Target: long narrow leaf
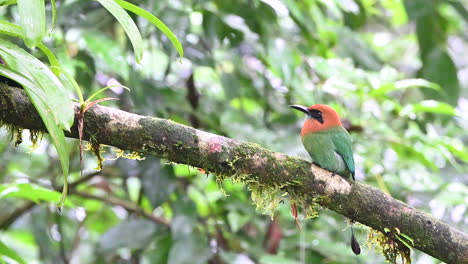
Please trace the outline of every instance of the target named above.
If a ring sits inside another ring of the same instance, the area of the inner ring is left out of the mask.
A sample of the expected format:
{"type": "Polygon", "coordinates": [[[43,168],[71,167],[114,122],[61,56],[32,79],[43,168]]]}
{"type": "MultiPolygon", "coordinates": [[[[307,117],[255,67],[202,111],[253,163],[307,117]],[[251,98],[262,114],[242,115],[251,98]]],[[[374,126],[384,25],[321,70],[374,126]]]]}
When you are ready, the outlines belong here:
{"type": "MultiPolygon", "coordinates": [[[[24,33],[23,29],[19,26],[9,22],[0,20],[0,34],[5,34],[11,36],[20,38],[24,39],[24,33]]],[[[55,67],[60,68],[59,62],[58,61],[54,54],[43,43],[39,43],[37,46],[47,57],[51,66],[55,67]]],[[[57,76],[58,74],[57,69],[52,68],[52,70],[57,76]]]]}
{"type": "Polygon", "coordinates": [[[121,0],[115,0],[119,5],[128,10],[148,20],[149,21],[165,34],[169,39],[178,52],[181,58],[182,56],[183,58],[184,52],[183,47],[176,36],[162,21],[152,14],[145,10],[137,6],[125,1],[121,0]]]}
{"type": "Polygon", "coordinates": [[[452,106],[446,103],[438,101],[432,100],[426,100],[415,104],[411,104],[404,107],[402,110],[400,114],[403,115],[415,114],[423,112],[428,113],[442,114],[447,115],[451,115],[453,116],[457,114],[456,109],[452,106]]]}
{"type": "Polygon", "coordinates": [[[55,0],[50,0],[52,11],[52,25],[50,29],[50,33],[53,30],[56,24],[56,17],[57,19],[56,10],[56,4],[55,0]]]}
{"type": "MultiPolygon", "coordinates": [[[[54,111],[47,103],[47,98],[45,93],[33,82],[22,74],[9,69],[5,65],[0,65],[0,75],[1,75],[16,81],[22,85],[42,119],[51,137],[53,143],[57,151],[60,161],[63,173],[64,181],[64,188],[58,206],[60,208],[64,202],[68,191],[68,184],[67,179],[69,168],[69,156],[66,144],[63,130],[55,123],[53,118],[49,115],[54,111]]],[[[2,54],[2,57],[7,61],[9,57],[2,54]]]]}
{"type": "MultiPolygon", "coordinates": [[[[6,184],[0,184],[0,199],[7,198],[19,198],[26,199],[32,201],[36,203],[40,203],[41,201],[50,202],[56,202],[60,197],[60,193],[54,190],[51,190],[35,184],[31,183],[10,183],[6,184]]],[[[65,204],[66,206],[73,207],[73,203],[67,200],[65,204]]]]}
{"type": "Polygon", "coordinates": [[[0,0],[0,6],[6,6],[14,4],[16,4],[17,1],[15,0],[0,0]]]}
{"type": "Polygon", "coordinates": [[[74,111],[68,96],[68,92],[54,73],[43,63],[22,49],[10,42],[0,40],[0,54],[7,63],[9,68],[26,76],[38,86],[47,96],[47,102],[53,110],[49,115],[53,117],[57,125],[65,130],[69,130],[74,120],[74,111]]]}
{"type": "Polygon", "coordinates": [[[91,95],[85,102],[85,104],[87,104],[93,99],[100,94],[106,90],[114,87],[120,87],[128,90],[129,92],[130,90],[131,89],[127,87],[122,85],[110,85],[112,86],[107,86],[103,88],[102,88],[91,95]]]}
{"type": "MultiPolygon", "coordinates": [[[[0,256],[5,256],[15,261],[20,264],[26,264],[26,261],[20,257],[17,253],[2,242],[0,240],[0,256]]],[[[1,257],[0,259],[2,259],[1,257]]]]}
{"type": "Polygon", "coordinates": [[[63,73],[65,77],[71,84],[77,93],[78,95],[80,104],[83,104],[84,102],[84,101],[81,89],[76,81],[70,74],[65,71],[60,69],[60,68],[55,67],[51,67],[52,69],[60,73],[63,73]]]}
{"type": "Polygon", "coordinates": [[[394,83],[389,84],[385,84],[376,89],[375,89],[371,91],[371,95],[376,96],[377,96],[398,90],[404,90],[414,88],[429,88],[434,90],[440,92],[440,87],[438,84],[422,79],[404,79],[406,80],[401,80],[394,83]]]}
{"type": "Polygon", "coordinates": [[[33,48],[37,46],[42,40],[46,33],[45,7],[44,0],[19,0],[17,1],[20,18],[20,22],[25,31],[25,43],[29,48],[33,48]]]}
{"type": "Polygon", "coordinates": [[[57,70],[57,67],[59,70],[60,66],[60,65],[58,61],[53,52],[49,49],[43,43],[39,43],[38,46],[39,49],[45,54],[49,61],[51,68],[51,69],[56,76],[58,76],[60,72],[60,71],[57,70]]]}
{"type": "Polygon", "coordinates": [[[63,130],[69,130],[74,120],[74,109],[67,96],[67,92],[58,78],[46,65],[25,51],[9,42],[0,40],[0,55],[9,67],[3,66],[4,74],[8,74],[16,73],[16,76],[6,76],[14,80],[23,85],[25,90],[41,117],[51,137],[53,143],[57,151],[62,168],[64,180],[64,185],[61,199],[58,204],[59,209],[65,200],[68,190],[67,178],[69,167],[69,156],[66,144],[63,130]],[[12,71],[7,72],[8,69],[12,71]]]}
{"type": "Polygon", "coordinates": [[[140,62],[143,54],[143,43],[141,35],[137,27],[132,19],[124,9],[120,6],[113,0],[95,0],[100,3],[116,18],[123,28],[130,40],[133,46],[137,62],[140,62]]]}
{"type": "Polygon", "coordinates": [[[0,20],[0,33],[15,37],[23,38],[24,37],[24,33],[23,29],[19,26],[9,22],[2,20],[0,20]]]}

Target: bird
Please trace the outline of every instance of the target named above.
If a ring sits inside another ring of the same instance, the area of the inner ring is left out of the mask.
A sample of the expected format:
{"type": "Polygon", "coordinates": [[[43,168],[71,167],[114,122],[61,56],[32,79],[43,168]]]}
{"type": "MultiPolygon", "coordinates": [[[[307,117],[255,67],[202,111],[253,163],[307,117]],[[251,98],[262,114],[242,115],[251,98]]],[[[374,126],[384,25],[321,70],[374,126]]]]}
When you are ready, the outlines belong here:
{"type": "MultiPolygon", "coordinates": [[[[343,126],[340,118],[337,112],[332,108],[328,106],[320,104],[316,104],[309,107],[298,105],[291,105],[288,107],[301,111],[307,115],[301,130],[301,137],[303,145],[310,156],[313,162],[322,168],[332,172],[333,174],[337,174],[347,179],[351,178],[355,182],[355,166],[352,148],[352,143],[351,138],[348,132],[343,126]]],[[[353,230],[351,225],[351,248],[356,255],[360,255],[360,248],[358,243],[354,236],[353,230]]],[[[298,225],[297,209],[294,203],[291,209],[298,225]]]]}
{"type": "Polygon", "coordinates": [[[355,165],[353,155],[351,139],[350,135],[343,126],[339,116],[335,110],[327,105],[317,104],[309,107],[298,105],[290,105],[290,107],[305,113],[306,117],[301,132],[301,138],[304,146],[311,158],[313,162],[322,168],[346,178],[351,178],[355,181],[355,165]]]}

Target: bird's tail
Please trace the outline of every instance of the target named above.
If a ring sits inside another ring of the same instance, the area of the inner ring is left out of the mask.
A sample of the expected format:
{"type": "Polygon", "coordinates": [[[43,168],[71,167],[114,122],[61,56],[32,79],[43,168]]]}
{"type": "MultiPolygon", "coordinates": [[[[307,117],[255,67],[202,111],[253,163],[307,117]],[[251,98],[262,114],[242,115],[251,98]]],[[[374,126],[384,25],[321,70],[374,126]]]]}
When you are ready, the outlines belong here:
{"type": "Polygon", "coordinates": [[[354,254],[359,255],[361,253],[361,249],[359,244],[354,235],[353,226],[353,222],[351,225],[351,248],[354,254]]]}

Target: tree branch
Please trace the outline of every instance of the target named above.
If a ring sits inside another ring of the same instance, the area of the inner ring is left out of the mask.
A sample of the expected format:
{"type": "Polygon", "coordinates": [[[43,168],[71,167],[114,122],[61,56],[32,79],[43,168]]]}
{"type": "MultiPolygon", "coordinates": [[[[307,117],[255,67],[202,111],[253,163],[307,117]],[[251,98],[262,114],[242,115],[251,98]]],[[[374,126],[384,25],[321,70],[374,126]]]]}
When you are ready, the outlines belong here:
{"type": "Polygon", "coordinates": [[[26,201],[14,211],[6,216],[1,218],[0,221],[0,230],[4,230],[10,227],[10,225],[14,223],[17,219],[25,213],[29,211],[33,208],[35,207],[36,203],[30,201],[26,201]]]}
{"type": "MultiPolygon", "coordinates": [[[[236,178],[243,181],[259,191],[280,189],[288,192],[293,200],[300,201],[305,205],[315,202],[349,218],[383,232],[387,228],[391,230],[398,228],[400,232],[414,239],[414,247],[436,258],[448,263],[468,263],[468,235],[455,229],[433,217],[393,198],[377,189],[363,184],[350,182],[318,167],[305,160],[270,151],[256,144],[241,142],[228,138],[205,132],[164,119],[142,116],[103,106],[94,106],[85,114],[85,140],[91,136],[101,144],[111,145],[126,150],[134,151],[167,159],[176,162],[198,167],[217,174],[221,178],[236,178]]],[[[34,130],[45,130],[44,125],[23,90],[0,84],[0,122],[34,130]]],[[[66,136],[78,138],[76,124],[66,136]]],[[[78,104],[74,107],[78,112],[78,104]]]]}

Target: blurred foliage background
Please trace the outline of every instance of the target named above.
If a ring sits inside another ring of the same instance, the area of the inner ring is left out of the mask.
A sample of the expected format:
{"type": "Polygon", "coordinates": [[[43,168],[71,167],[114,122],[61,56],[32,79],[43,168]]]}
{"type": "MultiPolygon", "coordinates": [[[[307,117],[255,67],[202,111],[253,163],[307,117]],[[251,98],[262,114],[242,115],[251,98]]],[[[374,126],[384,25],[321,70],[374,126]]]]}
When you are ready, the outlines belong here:
{"type": "MultiPolygon", "coordinates": [[[[119,97],[119,101],[105,104],[138,114],[167,118],[197,128],[236,139],[258,143],[275,151],[308,158],[298,136],[303,116],[288,108],[289,104],[328,104],[339,112],[353,138],[358,181],[375,186],[395,197],[446,222],[460,230],[468,231],[468,152],[466,146],[468,139],[468,0],[313,0],[307,1],[281,0],[250,0],[228,1],[213,0],[131,1],[160,18],[177,36],[186,51],[181,59],[166,36],[141,17],[132,15],[143,36],[144,53],[141,63],[136,63],[132,47],[120,25],[98,2],[69,0],[57,2],[57,24],[43,41],[58,58],[63,68],[74,77],[84,90],[85,97],[107,85],[121,84],[131,88],[131,93],[115,87],[104,96],[119,97]]],[[[384,257],[376,250],[364,246],[361,256],[354,256],[349,246],[350,234],[344,217],[327,210],[320,211],[319,217],[302,221],[302,229],[298,230],[290,214],[287,198],[277,209],[273,220],[252,205],[247,186],[227,181],[217,185],[214,175],[206,175],[196,168],[150,157],[140,161],[116,158],[118,151],[104,147],[104,169],[96,172],[97,161],[90,152],[85,152],[84,180],[80,181],[78,140],[69,139],[71,181],[73,190],[62,213],[57,215],[54,204],[58,198],[61,184],[61,172],[57,155],[47,136],[34,149],[28,139],[28,131],[23,131],[23,143],[15,148],[6,129],[0,129],[0,252],[4,262],[43,263],[230,263],[234,264],[352,263],[384,263],[384,257]],[[169,227],[138,215],[138,209],[168,219],[169,227]],[[14,186],[16,195],[9,195],[14,186]]],[[[19,24],[18,6],[13,4],[0,8],[0,19],[19,24]]],[[[413,252],[413,263],[441,263],[429,256],[419,252],[413,252]]],[[[361,245],[365,245],[367,227],[356,225],[356,235],[361,245]]],[[[51,6],[47,2],[46,13],[50,29],[51,6]]],[[[36,50],[29,51],[46,62],[46,57],[36,50]]],[[[8,39],[24,47],[20,40],[8,39]]]]}

